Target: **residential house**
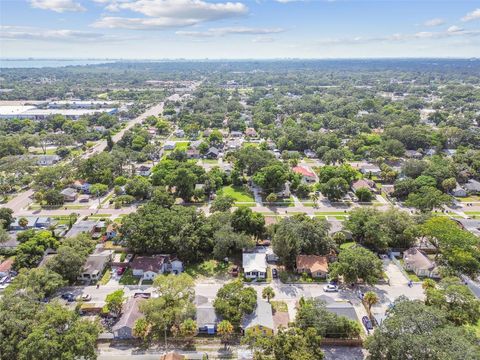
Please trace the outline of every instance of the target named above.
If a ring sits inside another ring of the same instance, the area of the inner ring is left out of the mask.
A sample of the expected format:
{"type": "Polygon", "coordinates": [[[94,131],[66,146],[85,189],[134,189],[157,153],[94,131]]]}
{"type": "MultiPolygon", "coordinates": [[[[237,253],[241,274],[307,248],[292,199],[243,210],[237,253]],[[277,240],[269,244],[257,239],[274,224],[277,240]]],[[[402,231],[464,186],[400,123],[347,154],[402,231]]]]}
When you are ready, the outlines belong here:
{"type": "Polygon", "coordinates": [[[245,278],[250,279],[266,279],[267,265],[266,256],[266,252],[248,251],[244,250],[242,256],[242,262],[244,274],[245,278]]]}
{"type": "Polygon", "coordinates": [[[190,142],[189,147],[192,149],[197,149],[198,151],[198,149],[203,142],[202,140],[198,140],[190,142]]]}
{"type": "Polygon", "coordinates": [[[480,194],[480,182],[476,180],[472,179],[471,179],[466,183],[463,186],[467,193],[471,195],[475,195],[480,194]]]}
{"type": "Polygon", "coordinates": [[[76,200],[78,196],[77,190],[69,187],[64,189],[60,192],[63,197],[64,197],[64,201],[68,202],[72,202],[76,200]]]}
{"type": "Polygon", "coordinates": [[[231,140],[226,143],[226,146],[228,150],[236,150],[241,148],[243,144],[243,140],[240,138],[232,140],[231,140]]]}
{"type": "Polygon", "coordinates": [[[127,300],[128,301],[124,304],[122,314],[118,322],[112,328],[115,339],[130,339],[134,338],[133,331],[135,324],[135,322],[143,316],[139,309],[139,303],[145,300],[145,299],[141,297],[132,297],[127,300]]]}
{"type": "Polygon", "coordinates": [[[36,219],[35,223],[35,227],[38,228],[50,228],[48,227],[52,226],[52,219],[49,217],[40,217],[36,219]]]}
{"type": "Polygon", "coordinates": [[[316,177],[315,173],[311,171],[304,167],[298,166],[296,166],[292,168],[293,172],[302,176],[302,182],[306,183],[308,184],[313,183],[316,181],[316,177]]]}
{"type": "Polygon", "coordinates": [[[381,191],[386,195],[390,197],[392,196],[395,190],[395,185],[383,184],[385,185],[382,185],[381,191]]]}
{"type": "Polygon", "coordinates": [[[165,143],[163,147],[164,150],[174,150],[176,146],[176,143],[173,141],[169,141],[165,142],[165,143]]]}
{"type": "Polygon", "coordinates": [[[245,332],[249,331],[258,334],[269,335],[273,335],[275,327],[274,326],[272,307],[270,303],[264,300],[257,299],[257,304],[255,309],[252,313],[246,316],[242,323],[242,330],[245,332]]]}
{"type": "Polygon", "coordinates": [[[307,149],[303,151],[305,152],[304,153],[307,158],[316,158],[317,156],[316,152],[312,151],[314,150],[307,149]]]}
{"type": "Polygon", "coordinates": [[[374,192],[376,191],[375,186],[375,182],[369,179],[359,179],[353,183],[351,187],[354,192],[355,192],[361,188],[366,188],[371,191],[374,192]]]}
{"type": "Polygon", "coordinates": [[[87,259],[83,267],[81,274],[77,278],[78,280],[91,281],[96,281],[100,279],[105,269],[107,264],[112,261],[112,257],[114,252],[113,250],[105,250],[100,253],[91,254],[87,259]]]}
{"type": "Polygon", "coordinates": [[[12,257],[8,258],[0,263],[0,277],[8,276],[10,273],[10,272],[12,269],[14,261],[14,257],[12,257]]]}
{"type": "Polygon", "coordinates": [[[457,222],[463,229],[468,231],[479,237],[480,237],[480,220],[476,219],[453,218],[453,220],[457,222]]]}
{"type": "Polygon", "coordinates": [[[109,224],[106,229],[106,231],[105,236],[106,240],[110,240],[115,238],[117,236],[118,232],[116,226],[112,225],[114,224],[109,224]]]}
{"type": "Polygon", "coordinates": [[[183,264],[180,260],[173,258],[172,260],[169,255],[154,255],[150,256],[137,256],[131,261],[130,266],[132,270],[133,275],[140,277],[144,280],[151,280],[158,275],[162,274],[166,272],[171,272],[175,274],[183,272],[183,264]]]}
{"type": "Polygon", "coordinates": [[[381,173],[381,169],[376,165],[368,163],[360,165],[359,171],[363,174],[366,175],[379,176],[381,173]]]}
{"type": "Polygon", "coordinates": [[[413,150],[406,150],[405,153],[405,157],[410,158],[416,159],[420,159],[424,156],[419,151],[413,150]]]}
{"type": "Polygon", "coordinates": [[[298,273],[306,273],[314,278],[326,278],[328,274],[328,260],[327,256],[309,255],[298,255],[296,258],[296,268],[298,273]]]}
{"type": "Polygon", "coordinates": [[[56,155],[35,155],[31,156],[35,159],[36,159],[37,165],[42,166],[50,166],[55,164],[61,160],[60,156],[56,155]]]}
{"type": "Polygon", "coordinates": [[[251,137],[254,138],[258,136],[258,134],[254,128],[250,127],[245,129],[245,134],[247,137],[251,137]]]}
{"type": "Polygon", "coordinates": [[[444,149],[443,151],[446,155],[450,157],[456,154],[457,150],[455,149],[444,149]]]}
{"type": "Polygon", "coordinates": [[[217,325],[221,320],[217,315],[213,306],[213,302],[205,296],[198,295],[195,297],[196,313],[196,321],[199,333],[202,334],[214,335],[216,333],[216,329],[217,325]]]}
{"type": "Polygon", "coordinates": [[[210,147],[205,156],[210,159],[217,159],[219,155],[220,152],[219,151],[216,147],[210,147]]]}
{"type": "Polygon", "coordinates": [[[90,235],[94,233],[97,223],[96,221],[86,220],[82,220],[72,225],[71,229],[64,235],[68,238],[69,237],[74,237],[81,233],[90,234],[90,235]]]}
{"type": "Polygon", "coordinates": [[[231,137],[236,137],[238,138],[243,136],[242,132],[238,131],[231,131],[230,134],[231,137]]]}
{"type": "Polygon", "coordinates": [[[421,277],[438,278],[439,276],[437,268],[434,262],[429,259],[426,255],[417,248],[413,247],[403,253],[404,266],[407,271],[413,271],[416,275],[421,277]]]}
{"type": "Polygon", "coordinates": [[[187,159],[199,159],[200,157],[200,152],[196,149],[189,149],[186,151],[187,159]]]}
{"type": "Polygon", "coordinates": [[[185,131],[181,129],[178,129],[174,131],[174,136],[181,138],[185,136],[185,131]]]}
{"type": "Polygon", "coordinates": [[[90,190],[91,184],[87,182],[84,180],[77,180],[73,183],[73,187],[79,191],[86,194],[90,193],[90,190]]]}
{"type": "Polygon", "coordinates": [[[467,195],[467,191],[463,188],[457,183],[456,182],[456,186],[451,192],[451,194],[456,197],[466,197],[467,195]]]}
{"type": "Polygon", "coordinates": [[[141,176],[149,177],[150,176],[152,171],[150,166],[142,165],[136,169],[137,174],[141,176]]]}
{"type": "Polygon", "coordinates": [[[19,222],[22,217],[18,217],[16,217],[12,223],[10,225],[9,229],[12,231],[16,231],[30,229],[35,228],[36,222],[38,218],[36,217],[23,217],[25,219],[28,221],[27,225],[24,227],[20,226],[19,222]]]}

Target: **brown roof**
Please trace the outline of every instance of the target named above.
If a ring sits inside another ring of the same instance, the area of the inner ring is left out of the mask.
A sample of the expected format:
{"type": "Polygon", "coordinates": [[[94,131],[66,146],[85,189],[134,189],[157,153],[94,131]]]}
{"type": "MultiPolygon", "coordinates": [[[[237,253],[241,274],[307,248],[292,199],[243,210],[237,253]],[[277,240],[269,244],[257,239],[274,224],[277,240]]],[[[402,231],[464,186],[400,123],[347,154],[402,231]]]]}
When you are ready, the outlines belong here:
{"type": "Polygon", "coordinates": [[[0,270],[1,272],[5,272],[11,270],[12,267],[14,262],[14,258],[12,256],[1,263],[0,264],[0,270]]]}
{"type": "Polygon", "coordinates": [[[365,188],[370,189],[375,187],[375,182],[371,180],[367,179],[360,179],[353,183],[352,186],[353,189],[357,190],[361,188],[365,188]]]}
{"type": "Polygon", "coordinates": [[[185,358],[185,356],[172,351],[172,352],[169,353],[161,356],[160,360],[184,360],[185,358]]]}
{"type": "Polygon", "coordinates": [[[163,255],[156,255],[152,256],[136,256],[131,263],[131,269],[140,269],[144,271],[144,272],[149,271],[158,272],[167,258],[167,256],[163,255]]]}
{"type": "Polygon", "coordinates": [[[124,304],[123,308],[123,312],[121,317],[119,321],[114,325],[114,330],[119,329],[123,327],[128,327],[132,329],[134,328],[135,322],[144,315],[140,311],[139,306],[140,302],[144,300],[144,298],[138,297],[133,297],[128,299],[128,301],[124,304]]]}
{"type": "Polygon", "coordinates": [[[312,273],[320,271],[327,273],[328,271],[328,260],[326,256],[310,255],[298,255],[296,258],[296,265],[297,269],[309,269],[312,273]]]}

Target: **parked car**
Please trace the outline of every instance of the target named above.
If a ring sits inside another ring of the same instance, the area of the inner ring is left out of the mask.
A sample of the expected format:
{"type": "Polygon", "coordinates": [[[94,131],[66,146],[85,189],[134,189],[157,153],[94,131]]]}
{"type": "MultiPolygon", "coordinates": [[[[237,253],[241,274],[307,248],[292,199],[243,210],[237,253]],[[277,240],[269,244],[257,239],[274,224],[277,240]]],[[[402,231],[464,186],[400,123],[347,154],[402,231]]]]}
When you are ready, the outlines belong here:
{"type": "Polygon", "coordinates": [[[76,300],[79,301],[90,301],[92,299],[91,295],[87,294],[85,294],[77,296],[76,300]]]}
{"type": "Polygon", "coordinates": [[[369,316],[363,316],[362,318],[362,322],[367,330],[373,330],[373,326],[372,323],[368,317],[369,316]]]}
{"type": "Polygon", "coordinates": [[[125,271],[126,268],[122,267],[120,267],[121,268],[118,268],[116,273],[118,274],[116,275],[122,275],[125,271]]]}
{"type": "Polygon", "coordinates": [[[278,271],[275,267],[273,270],[272,268],[272,277],[274,278],[278,278],[278,271]]]}
{"type": "Polygon", "coordinates": [[[75,300],[75,296],[71,293],[65,293],[61,295],[61,298],[68,301],[69,302],[73,302],[75,300]]]}
{"type": "Polygon", "coordinates": [[[323,292],[338,292],[338,286],[331,284],[327,284],[329,285],[324,286],[323,290],[325,291],[323,292]]]}
{"type": "Polygon", "coordinates": [[[125,258],[125,262],[130,262],[132,260],[133,256],[133,254],[127,254],[125,258]]]}

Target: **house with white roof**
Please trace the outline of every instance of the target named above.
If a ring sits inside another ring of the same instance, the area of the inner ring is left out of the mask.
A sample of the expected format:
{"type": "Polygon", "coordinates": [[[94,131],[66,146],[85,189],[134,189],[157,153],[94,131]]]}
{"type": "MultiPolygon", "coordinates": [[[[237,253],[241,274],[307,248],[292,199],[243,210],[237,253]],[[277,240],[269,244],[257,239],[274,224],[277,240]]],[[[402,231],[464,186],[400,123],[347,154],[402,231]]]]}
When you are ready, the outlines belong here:
{"type": "Polygon", "coordinates": [[[266,279],[267,265],[266,257],[266,253],[264,252],[248,251],[244,250],[242,257],[242,264],[245,278],[250,279],[266,279]]]}

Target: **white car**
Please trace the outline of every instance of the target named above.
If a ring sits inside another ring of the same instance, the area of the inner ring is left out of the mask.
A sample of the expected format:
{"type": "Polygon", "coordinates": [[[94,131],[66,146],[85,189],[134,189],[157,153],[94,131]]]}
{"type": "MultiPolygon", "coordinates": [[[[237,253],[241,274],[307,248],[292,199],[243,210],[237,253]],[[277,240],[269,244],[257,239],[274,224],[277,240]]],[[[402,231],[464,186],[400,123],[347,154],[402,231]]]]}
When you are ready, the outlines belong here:
{"type": "Polygon", "coordinates": [[[325,291],[323,292],[338,292],[338,286],[331,284],[327,284],[329,285],[324,286],[323,290],[325,291]]]}

